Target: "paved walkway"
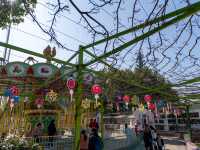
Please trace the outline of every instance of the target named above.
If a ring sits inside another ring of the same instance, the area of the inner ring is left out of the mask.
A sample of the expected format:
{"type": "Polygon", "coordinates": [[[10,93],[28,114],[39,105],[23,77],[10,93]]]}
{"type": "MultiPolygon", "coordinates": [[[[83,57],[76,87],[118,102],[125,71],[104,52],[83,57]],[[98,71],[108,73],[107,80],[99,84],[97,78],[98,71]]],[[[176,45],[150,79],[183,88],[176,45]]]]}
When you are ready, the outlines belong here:
{"type": "Polygon", "coordinates": [[[165,145],[165,150],[186,150],[186,149],[184,141],[179,139],[180,138],[174,137],[163,137],[165,145]]]}

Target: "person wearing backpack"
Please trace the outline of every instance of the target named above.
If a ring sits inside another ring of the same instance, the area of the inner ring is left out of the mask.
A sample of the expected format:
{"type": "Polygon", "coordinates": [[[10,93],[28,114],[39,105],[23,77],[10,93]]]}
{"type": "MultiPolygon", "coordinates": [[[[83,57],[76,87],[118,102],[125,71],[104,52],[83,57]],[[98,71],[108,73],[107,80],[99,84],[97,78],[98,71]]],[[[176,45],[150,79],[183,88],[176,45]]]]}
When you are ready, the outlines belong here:
{"type": "Polygon", "coordinates": [[[103,143],[101,139],[98,134],[97,129],[93,128],[91,132],[91,134],[89,139],[88,150],[102,150],[103,148],[103,143]]]}

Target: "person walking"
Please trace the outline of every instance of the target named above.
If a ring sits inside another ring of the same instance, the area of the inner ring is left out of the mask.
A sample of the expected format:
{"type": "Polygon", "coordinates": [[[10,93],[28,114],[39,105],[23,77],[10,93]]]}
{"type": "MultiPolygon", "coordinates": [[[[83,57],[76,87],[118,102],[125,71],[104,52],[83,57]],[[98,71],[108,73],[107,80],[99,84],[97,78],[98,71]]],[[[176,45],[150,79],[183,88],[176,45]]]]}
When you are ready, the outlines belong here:
{"type": "Polygon", "coordinates": [[[103,148],[103,143],[101,139],[98,134],[97,129],[93,128],[89,139],[88,150],[102,150],[103,148]]]}
{"type": "Polygon", "coordinates": [[[57,132],[55,122],[55,120],[52,120],[49,125],[48,128],[48,136],[55,136],[57,132]]]}
{"type": "Polygon", "coordinates": [[[127,123],[125,123],[125,134],[127,138],[128,144],[127,146],[129,147],[132,146],[134,139],[135,138],[133,129],[129,128],[127,123]]]}
{"type": "Polygon", "coordinates": [[[43,132],[42,131],[42,124],[40,123],[38,123],[35,128],[34,128],[32,132],[32,136],[33,136],[36,142],[39,142],[39,137],[42,136],[43,132]]]}
{"type": "Polygon", "coordinates": [[[153,150],[152,141],[153,140],[152,137],[151,132],[148,125],[145,125],[143,136],[144,143],[145,147],[146,150],[153,150]]]}
{"type": "Polygon", "coordinates": [[[56,127],[54,122],[56,121],[54,120],[52,120],[49,125],[48,128],[49,144],[52,146],[53,146],[54,135],[55,136],[57,132],[56,127]]]}
{"type": "Polygon", "coordinates": [[[81,131],[80,142],[80,150],[88,150],[88,147],[89,139],[87,135],[85,130],[83,130],[81,131]]]}
{"type": "Polygon", "coordinates": [[[157,134],[157,140],[158,150],[163,150],[164,148],[164,140],[159,136],[161,135],[157,134]]]}
{"type": "Polygon", "coordinates": [[[156,129],[152,126],[150,126],[150,129],[152,137],[152,145],[154,150],[158,150],[157,139],[157,133],[156,129]]]}

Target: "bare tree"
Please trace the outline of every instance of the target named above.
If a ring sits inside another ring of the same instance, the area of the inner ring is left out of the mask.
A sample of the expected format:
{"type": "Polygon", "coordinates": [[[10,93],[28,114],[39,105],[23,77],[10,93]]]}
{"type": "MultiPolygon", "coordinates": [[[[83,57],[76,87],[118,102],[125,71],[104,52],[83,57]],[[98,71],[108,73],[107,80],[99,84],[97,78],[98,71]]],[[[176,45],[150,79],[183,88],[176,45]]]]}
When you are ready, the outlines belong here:
{"type": "MultiPolygon", "coordinates": [[[[62,47],[68,50],[57,38],[55,29],[56,19],[60,14],[68,14],[73,8],[79,15],[79,24],[83,25],[88,31],[93,40],[90,42],[94,42],[100,38],[104,38],[116,33],[157,17],[164,15],[179,8],[191,5],[195,1],[187,0],[162,0],[164,1],[156,0],[145,0],[147,1],[137,0],[128,1],[122,0],[85,0],[84,2],[88,4],[88,7],[82,6],[79,1],[73,0],[66,1],[64,0],[58,0],[54,2],[50,1],[45,5],[49,6],[52,16],[52,20],[50,24],[50,27],[47,31],[37,20],[37,14],[35,14],[31,11],[28,11],[31,17],[44,32],[49,35],[52,40],[62,47]],[[106,15],[111,18],[110,24],[103,22],[98,17],[102,15],[106,15]]],[[[197,48],[199,44],[199,30],[200,26],[199,21],[199,14],[194,14],[193,16],[189,17],[182,21],[173,25],[165,30],[160,31],[153,35],[128,48],[123,51],[113,55],[106,59],[107,62],[118,68],[134,68],[137,60],[137,56],[138,52],[142,52],[144,56],[145,64],[149,67],[160,72],[173,81],[179,82],[182,79],[195,77],[199,72],[199,53],[197,53],[197,48]],[[195,70],[196,74],[190,74],[195,70]]],[[[94,47],[92,48],[92,52],[96,55],[102,54],[117,47],[134,38],[153,29],[161,25],[166,21],[161,21],[156,24],[144,28],[127,36],[121,37],[105,43],[100,46],[94,47]]],[[[26,1],[24,1],[24,6],[28,9],[26,6],[26,1]]]]}

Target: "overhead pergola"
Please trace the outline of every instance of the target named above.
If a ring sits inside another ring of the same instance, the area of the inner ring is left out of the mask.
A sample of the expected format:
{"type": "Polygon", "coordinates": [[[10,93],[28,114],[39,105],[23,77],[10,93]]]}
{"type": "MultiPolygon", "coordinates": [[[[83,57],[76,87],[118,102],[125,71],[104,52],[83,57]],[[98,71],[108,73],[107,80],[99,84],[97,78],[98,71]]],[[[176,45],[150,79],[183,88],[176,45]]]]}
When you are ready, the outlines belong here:
{"type": "MultiPolygon", "coordinates": [[[[78,75],[77,79],[78,85],[76,94],[75,111],[75,131],[74,150],[79,150],[80,133],[81,123],[81,104],[83,91],[82,87],[83,79],[83,75],[84,71],[92,71],[96,74],[101,74],[97,71],[89,69],[89,66],[97,62],[101,63],[115,70],[107,61],[106,63],[106,58],[114,54],[118,53],[122,51],[128,47],[166,28],[196,13],[200,10],[200,1],[191,5],[177,10],[160,17],[158,17],[135,26],[131,28],[97,41],[88,45],[80,46],[78,51],[76,52],[66,61],[61,60],[53,58],[52,61],[66,66],[70,68],[75,68],[78,75]],[[88,49],[96,46],[103,43],[120,37],[129,34],[146,27],[151,26],[162,21],[162,24],[159,26],[154,28],[138,36],[116,48],[113,49],[101,55],[97,56],[88,50],[88,49]],[[85,54],[89,55],[93,58],[86,62],[85,63],[83,59],[85,54]],[[71,63],[72,60],[78,57],[78,63],[76,64],[71,63]]],[[[7,43],[0,42],[0,46],[12,49],[21,52],[39,57],[44,58],[44,56],[31,50],[27,50],[7,43]]],[[[168,87],[161,87],[153,89],[149,89],[139,84],[135,81],[127,83],[136,86],[140,87],[146,91],[151,91],[151,92],[155,91],[163,95],[172,96],[168,93],[162,92],[162,90],[168,87]]],[[[181,97],[171,97],[175,100],[174,103],[180,104],[178,100],[183,100],[190,101],[195,103],[197,102],[190,100],[194,97],[188,95],[181,97]]],[[[200,80],[199,77],[191,80],[182,82],[171,86],[176,87],[184,86],[200,80]]],[[[52,82],[51,80],[46,80],[48,81],[44,84],[48,84],[52,82]]]]}

